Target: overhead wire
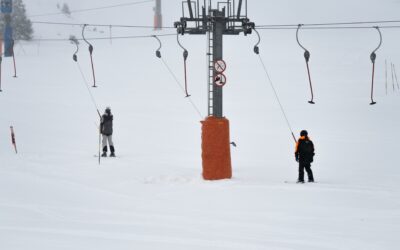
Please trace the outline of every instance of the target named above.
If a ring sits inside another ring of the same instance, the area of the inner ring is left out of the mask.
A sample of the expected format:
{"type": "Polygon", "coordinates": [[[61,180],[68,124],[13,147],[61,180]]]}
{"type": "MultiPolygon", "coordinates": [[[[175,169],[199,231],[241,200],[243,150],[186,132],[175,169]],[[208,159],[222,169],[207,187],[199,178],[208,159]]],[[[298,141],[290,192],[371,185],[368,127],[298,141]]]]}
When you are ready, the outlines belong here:
{"type": "MultiPolygon", "coordinates": [[[[100,24],[80,23],[73,23],[61,22],[41,21],[31,21],[32,24],[52,25],[69,26],[82,26],[86,24],[87,26],[96,27],[109,27],[111,26],[113,28],[143,28],[154,29],[154,26],[144,25],[135,25],[115,24],[100,24]]],[[[167,29],[175,29],[175,27],[169,26],[164,26],[160,28],[167,29]]]]}
{"type": "MultiPolygon", "coordinates": [[[[362,29],[368,29],[375,28],[372,26],[334,26],[330,27],[302,27],[302,30],[343,30],[362,29]]],[[[259,27],[258,30],[297,30],[297,27],[259,27]]],[[[400,27],[400,25],[392,25],[390,26],[379,26],[379,28],[384,29],[399,29],[400,27]]]]}
{"type": "MultiPolygon", "coordinates": [[[[380,24],[399,23],[399,25],[380,25],[379,28],[400,28],[400,21],[382,21],[380,22],[364,22],[332,23],[328,23],[302,24],[302,29],[314,29],[318,30],[331,29],[367,29],[375,27],[373,26],[360,26],[360,24],[380,24]],[[354,25],[352,26],[346,26],[348,25],[354,25]]],[[[287,30],[297,29],[298,24],[278,24],[276,25],[256,25],[257,30],[269,29],[272,30],[287,30]]],[[[154,26],[146,25],[136,25],[114,24],[91,24],[87,23],[87,26],[99,27],[103,27],[124,28],[143,28],[154,29],[154,26]]],[[[41,21],[30,21],[34,24],[53,25],[76,26],[81,26],[86,23],[73,23],[63,22],[41,21]]],[[[162,29],[175,29],[175,27],[171,26],[163,26],[162,29]]]]}
{"type": "Polygon", "coordinates": [[[91,8],[72,10],[70,10],[69,13],[65,13],[61,11],[59,12],[47,13],[39,14],[29,15],[29,17],[36,17],[47,16],[62,15],[76,13],[86,12],[99,10],[115,8],[119,7],[123,7],[141,4],[146,3],[154,2],[154,0],[146,0],[142,1],[138,1],[127,3],[117,4],[113,5],[105,6],[91,8]]]}
{"type": "MultiPolygon", "coordinates": [[[[351,25],[370,24],[380,24],[385,23],[383,24],[392,23],[400,23],[400,20],[381,20],[379,21],[364,21],[344,22],[337,22],[317,23],[311,23],[303,24],[305,27],[310,26],[328,26],[347,25],[351,25]]],[[[270,24],[266,25],[257,25],[256,28],[259,29],[265,27],[296,27],[299,25],[297,24],[270,24]]]]}
{"type": "MultiPolygon", "coordinates": [[[[43,42],[41,41],[47,42],[45,41],[54,42],[61,42],[70,41],[70,38],[35,38],[30,40],[31,41],[38,41],[43,42]]],[[[131,36],[112,36],[111,38],[114,39],[132,39],[149,38],[155,36],[153,35],[135,35],[131,36]]],[[[86,38],[87,41],[100,40],[109,40],[111,36],[106,36],[108,37],[98,37],[86,38]]],[[[176,33],[171,33],[167,34],[157,34],[158,37],[172,36],[176,36],[176,33]]],[[[76,40],[80,41],[84,41],[84,39],[82,38],[76,38],[76,40]]],[[[16,41],[20,41],[22,40],[17,40],[16,38],[16,41]]]]}
{"type": "MultiPolygon", "coordinates": [[[[375,26],[338,26],[338,25],[361,24],[389,23],[400,23],[400,21],[384,21],[376,22],[370,21],[372,22],[355,22],[339,23],[302,24],[301,30],[344,30],[365,29],[369,29],[377,27],[375,26]],[[329,26],[334,25],[336,26],[329,26]]],[[[100,27],[115,28],[138,29],[154,29],[154,26],[144,25],[136,25],[114,24],[101,24],[79,23],[53,22],[48,21],[32,21],[33,24],[51,25],[72,26],[82,26],[86,25],[88,27],[100,27]]],[[[294,25],[290,24],[288,25],[260,25],[256,26],[257,30],[298,30],[298,24],[294,25]]],[[[400,25],[382,25],[378,27],[381,29],[400,29],[400,25]]],[[[175,27],[171,26],[163,26],[162,29],[175,29],[175,27]]],[[[106,39],[114,38],[116,37],[109,37],[106,39]]],[[[158,36],[163,36],[163,34],[159,34],[158,36]]],[[[107,38],[99,38],[101,39],[105,39],[107,38]]]]}

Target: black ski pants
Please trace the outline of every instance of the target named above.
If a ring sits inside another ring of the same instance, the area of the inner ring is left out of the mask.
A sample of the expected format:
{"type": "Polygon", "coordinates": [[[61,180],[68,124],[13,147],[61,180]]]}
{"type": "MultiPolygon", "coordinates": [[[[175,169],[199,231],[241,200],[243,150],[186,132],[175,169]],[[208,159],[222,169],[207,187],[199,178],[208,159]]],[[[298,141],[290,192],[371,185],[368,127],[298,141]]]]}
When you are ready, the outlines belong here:
{"type": "Polygon", "coordinates": [[[304,181],[304,170],[306,170],[308,177],[308,181],[314,181],[313,173],[311,169],[311,163],[300,162],[299,165],[299,174],[298,181],[304,181]]]}

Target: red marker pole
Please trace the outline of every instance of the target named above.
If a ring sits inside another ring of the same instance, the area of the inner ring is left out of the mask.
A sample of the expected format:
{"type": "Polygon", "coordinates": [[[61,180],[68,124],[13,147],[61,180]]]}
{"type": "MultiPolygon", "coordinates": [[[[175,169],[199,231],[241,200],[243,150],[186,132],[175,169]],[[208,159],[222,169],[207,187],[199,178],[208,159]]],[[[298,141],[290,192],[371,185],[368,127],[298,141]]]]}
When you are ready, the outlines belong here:
{"type": "Polygon", "coordinates": [[[13,126],[10,126],[11,133],[11,137],[12,143],[14,147],[16,154],[18,154],[16,143],[15,135],[14,131],[13,126]]]}

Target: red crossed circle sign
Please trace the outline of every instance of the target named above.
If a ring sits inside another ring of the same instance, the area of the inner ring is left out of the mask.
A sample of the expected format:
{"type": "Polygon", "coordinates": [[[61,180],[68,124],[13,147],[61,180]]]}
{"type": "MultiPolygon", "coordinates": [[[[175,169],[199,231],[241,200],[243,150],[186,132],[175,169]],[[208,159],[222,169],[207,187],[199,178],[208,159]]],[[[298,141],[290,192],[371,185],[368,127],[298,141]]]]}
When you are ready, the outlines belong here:
{"type": "Polygon", "coordinates": [[[227,80],[225,75],[221,73],[221,74],[216,75],[216,76],[214,80],[214,81],[216,85],[221,87],[225,85],[227,81],[227,80]]]}
{"type": "Polygon", "coordinates": [[[217,72],[219,73],[223,73],[226,69],[227,66],[225,61],[221,59],[219,60],[218,60],[214,63],[214,67],[217,72]]]}

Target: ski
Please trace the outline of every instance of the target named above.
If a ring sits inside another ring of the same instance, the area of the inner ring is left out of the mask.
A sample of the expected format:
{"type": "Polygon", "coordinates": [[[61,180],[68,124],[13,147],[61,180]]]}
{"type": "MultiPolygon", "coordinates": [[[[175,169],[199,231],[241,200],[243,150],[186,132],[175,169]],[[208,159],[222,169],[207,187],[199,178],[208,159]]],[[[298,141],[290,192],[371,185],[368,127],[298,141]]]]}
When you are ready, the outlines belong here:
{"type": "Polygon", "coordinates": [[[94,154],[96,155],[93,155],[93,157],[98,158],[99,157],[103,159],[112,158],[122,158],[120,156],[116,156],[112,157],[111,156],[103,157],[101,155],[99,156],[98,154],[94,154]]]}
{"type": "Polygon", "coordinates": [[[291,181],[284,181],[285,184],[300,184],[298,185],[303,184],[308,184],[319,183],[315,181],[313,182],[305,182],[307,181],[303,182],[291,181]]]}

